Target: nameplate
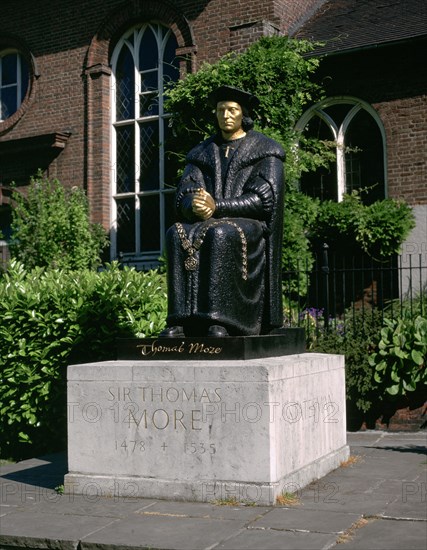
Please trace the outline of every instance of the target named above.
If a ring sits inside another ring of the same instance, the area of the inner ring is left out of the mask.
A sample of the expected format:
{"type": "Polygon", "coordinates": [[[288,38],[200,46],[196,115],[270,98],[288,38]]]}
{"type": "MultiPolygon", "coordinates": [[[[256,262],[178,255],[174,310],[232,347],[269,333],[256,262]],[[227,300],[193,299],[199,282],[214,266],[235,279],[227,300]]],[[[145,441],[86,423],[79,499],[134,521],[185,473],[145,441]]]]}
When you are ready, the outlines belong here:
{"type": "Polygon", "coordinates": [[[220,338],[206,337],[160,338],[148,338],[144,339],[130,338],[117,339],[117,360],[240,360],[280,356],[305,353],[305,332],[303,328],[288,328],[282,329],[280,334],[274,334],[255,336],[224,337],[220,338]]]}

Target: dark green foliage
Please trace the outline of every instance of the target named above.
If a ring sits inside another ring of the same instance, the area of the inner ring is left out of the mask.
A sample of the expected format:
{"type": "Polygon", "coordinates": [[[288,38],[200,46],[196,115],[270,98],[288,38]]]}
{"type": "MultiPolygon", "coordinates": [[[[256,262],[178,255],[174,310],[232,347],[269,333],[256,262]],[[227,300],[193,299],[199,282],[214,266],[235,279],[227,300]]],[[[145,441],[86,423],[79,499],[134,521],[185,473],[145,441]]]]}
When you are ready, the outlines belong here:
{"type": "Polygon", "coordinates": [[[363,204],[358,192],[345,196],[342,202],[326,201],[319,203],[318,213],[314,223],[310,228],[312,242],[326,242],[333,249],[338,252],[345,251],[355,253],[362,251],[379,260],[387,259],[393,254],[398,253],[401,245],[415,225],[411,207],[402,201],[391,199],[384,199],[367,206],[363,204]]]}
{"type": "Polygon", "coordinates": [[[327,162],[324,157],[329,149],[318,143],[315,153],[311,154],[308,146],[302,156],[295,146],[299,138],[293,127],[308,105],[320,99],[323,90],[309,78],[318,67],[319,60],[308,56],[315,46],[307,41],[292,40],[286,37],[275,36],[262,38],[240,54],[230,54],[222,58],[215,64],[205,64],[194,74],[190,74],[168,91],[167,110],[172,113],[173,127],[182,157],[198,142],[215,132],[215,124],[212,106],[208,102],[209,93],[219,86],[225,84],[245,89],[255,94],[261,100],[255,121],[256,127],[266,134],[280,142],[287,153],[286,174],[288,181],[295,181],[306,165],[317,167],[327,162]]]}
{"type": "Polygon", "coordinates": [[[383,324],[383,320],[381,312],[369,309],[370,310],[357,310],[353,312],[349,311],[344,321],[332,322],[329,331],[322,330],[314,340],[310,351],[345,355],[346,383],[347,399],[353,403],[357,409],[366,412],[372,407],[373,403],[381,398],[380,386],[374,381],[374,373],[369,361],[369,357],[377,348],[380,337],[380,331],[383,324]]]}
{"type": "Polygon", "coordinates": [[[306,296],[308,281],[307,272],[313,267],[313,253],[321,251],[323,243],[327,244],[333,253],[344,254],[350,257],[364,252],[376,260],[386,260],[396,253],[414,225],[414,219],[411,207],[401,201],[386,199],[367,206],[362,203],[359,194],[345,195],[343,202],[321,201],[309,197],[297,191],[290,185],[286,191],[283,254],[283,267],[285,272],[299,271],[299,275],[285,277],[286,286],[285,293],[298,291],[300,296],[306,296]]]}
{"type": "Polygon", "coordinates": [[[348,311],[343,320],[331,320],[329,330],[324,329],[322,318],[309,332],[310,338],[310,351],[341,354],[345,355],[347,399],[350,405],[350,410],[358,410],[369,414],[365,418],[369,420],[370,415],[380,414],[382,403],[389,403],[391,398],[405,395],[409,392],[421,392],[427,381],[426,359],[427,355],[427,319],[418,313],[417,302],[410,300],[403,302],[399,316],[391,317],[390,309],[383,312],[369,308],[348,311]]]}
{"type": "Polygon", "coordinates": [[[154,271],[142,273],[126,268],[121,271],[116,263],[100,273],[88,270],[73,271],[41,269],[26,270],[22,264],[12,261],[9,271],[0,278],[0,400],[1,404],[0,427],[1,439],[0,456],[17,458],[65,448],[66,436],[66,394],[65,381],[67,364],[115,358],[115,338],[122,336],[149,336],[158,333],[164,326],[167,306],[165,277],[154,271]]]}
{"type": "Polygon", "coordinates": [[[406,312],[398,319],[385,319],[381,333],[378,348],[369,358],[370,364],[374,371],[374,379],[388,394],[395,396],[406,395],[407,392],[413,392],[418,388],[425,386],[427,382],[427,318],[420,316],[413,317],[406,312]]]}
{"type": "Polygon", "coordinates": [[[289,186],[285,195],[284,227],[282,257],[282,264],[284,272],[283,280],[285,293],[287,297],[297,299],[302,296],[306,296],[309,283],[309,274],[314,264],[314,260],[312,244],[309,239],[309,229],[315,224],[319,203],[315,200],[297,191],[289,186]]]}
{"type": "Polygon", "coordinates": [[[100,256],[107,243],[106,235],[102,227],[98,224],[92,224],[89,220],[89,208],[87,198],[83,190],[76,187],[69,190],[65,189],[58,180],[48,180],[39,175],[31,180],[26,196],[17,191],[13,195],[15,207],[12,211],[12,240],[10,247],[12,257],[24,263],[27,268],[32,268],[36,266],[66,269],[96,268],[101,263],[100,256]]]}

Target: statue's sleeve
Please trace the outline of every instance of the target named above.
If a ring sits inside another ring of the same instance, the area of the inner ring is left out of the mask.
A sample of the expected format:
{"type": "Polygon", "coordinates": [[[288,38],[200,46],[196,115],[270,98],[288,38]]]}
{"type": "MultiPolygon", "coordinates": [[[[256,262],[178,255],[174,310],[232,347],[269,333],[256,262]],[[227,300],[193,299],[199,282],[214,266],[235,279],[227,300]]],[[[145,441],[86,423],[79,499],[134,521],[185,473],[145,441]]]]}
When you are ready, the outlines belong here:
{"type": "Polygon", "coordinates": [[[244,187],[242,195],[226,199],[217,200],[214,217],[218,218],[227,217],[245,217],[262,220],[268,220],[273,209],[275,197],[276,178],[279,170],[283,170],[283,165],[280,159],[273,157],[267,157],[258,162],[255,167],[253,175],[244,187]]]}
{"type": "Polygon", "coordinates": [[[192,222],[198,219],[194,214],[192,210],[192,203],[194,194],[198,188],[199,189],[204,188],[204,179],[201,170],[193,164],[188,164],[185,169],[178,188],[176,198],[176,210],[179,217],[192,222]]]}

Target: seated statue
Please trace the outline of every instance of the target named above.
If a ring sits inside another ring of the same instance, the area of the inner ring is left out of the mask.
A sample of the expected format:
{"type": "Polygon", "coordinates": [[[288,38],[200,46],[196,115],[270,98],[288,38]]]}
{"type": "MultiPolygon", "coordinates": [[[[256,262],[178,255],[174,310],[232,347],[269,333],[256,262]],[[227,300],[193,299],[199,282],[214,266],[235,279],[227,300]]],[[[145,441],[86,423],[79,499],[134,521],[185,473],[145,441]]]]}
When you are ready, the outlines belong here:
{"type": "Polygon", "coordinates": [[[177,190],[176,205],[179,222],[169,228],[166,238],[166,250],[168,261],[168,309],[167,326],[159,335],[165,337],[204,336],[235,336],[268,334],[282,326],[281,253],[283,225],[283,168],[284,152],[280,144],[253,129],[252,112],[259,102],[256,97],[242,90],[223,85],[210,96],[215,110],[219,132],[192,149],[187,157],[187,164],[177,190]]]}

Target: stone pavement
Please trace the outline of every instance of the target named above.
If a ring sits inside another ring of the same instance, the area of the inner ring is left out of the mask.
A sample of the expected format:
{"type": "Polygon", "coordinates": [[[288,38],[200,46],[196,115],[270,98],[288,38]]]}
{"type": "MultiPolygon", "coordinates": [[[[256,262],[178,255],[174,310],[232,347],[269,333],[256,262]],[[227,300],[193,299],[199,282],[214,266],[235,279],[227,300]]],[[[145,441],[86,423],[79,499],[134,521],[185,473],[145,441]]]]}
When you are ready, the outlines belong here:
{"type": "Polygon", "coordinates": [[[351,455],[349,462],[304,489],[294,486],[287,487],[287,493],[295,493],[294,503],[286,500],[274,507],[260,507],[253,503],[233,506],[231,500],[212,504],[141,499],[119,496],[112,498],[101,497],[94,485],[88,487],[85,495],[60,494],[54,489],[62,484],[66,468],[66,456],[61,454],[21,462],[2,467],[0,474],[1,503],[0,508],[0,550],[29,549],[124,550],[137,548],[205,550],[222,549],[279,549],[329,549],[338,546],[339,550],[367,549],[427,550],[427,432],[410,433],[368,432],[348,433],[351,455]]]}

